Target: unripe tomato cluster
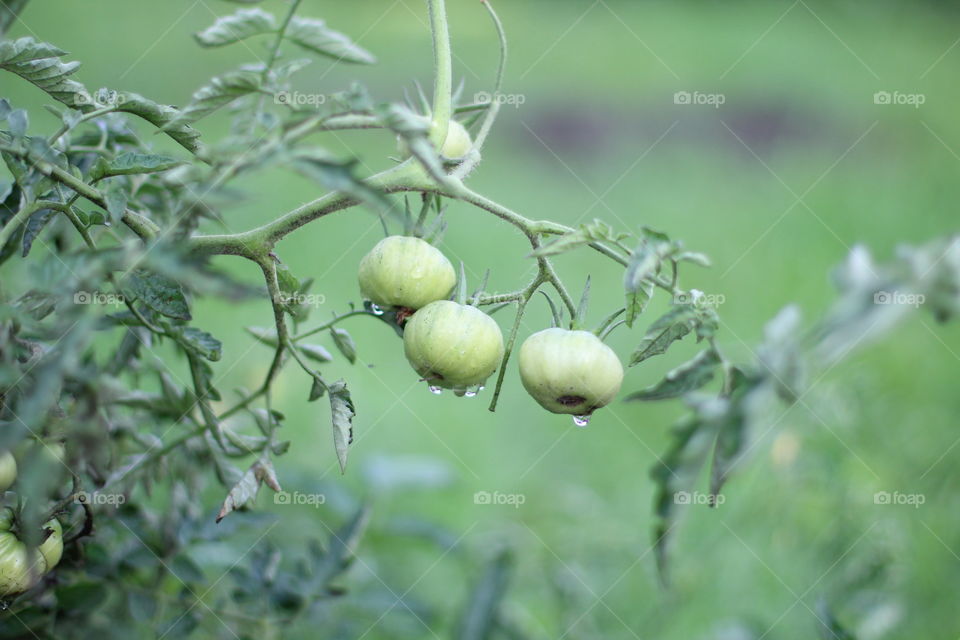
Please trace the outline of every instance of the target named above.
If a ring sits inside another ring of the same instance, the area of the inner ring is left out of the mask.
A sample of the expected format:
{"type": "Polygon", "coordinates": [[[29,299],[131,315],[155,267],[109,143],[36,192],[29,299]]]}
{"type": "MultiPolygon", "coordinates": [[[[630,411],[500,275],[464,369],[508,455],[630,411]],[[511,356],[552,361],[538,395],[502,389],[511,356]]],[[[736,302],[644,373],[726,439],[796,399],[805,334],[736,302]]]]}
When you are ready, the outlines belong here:
{"type": "MultiPolygon", "coordinates": [[[[403,334],[404,352],[409,363],[434,392],[450,388],[460,395],[474,395],[498,368],[504,356],[503,336],[497,323],[480,309],[448,300],[457,280],[451,262],[436,248],[419,238],[391,236],[379,242],[359,263],[359,282],[362,295],[379,308],[399,310],[398,317],[406,320],[403,334]]],[[[619,392],[623,379],[623,368],[616,354],[592,332],[551,328],[533,334],[521,346],[519,356],[520,375],[524,388],[542,407],[554,413],[574,415],[576,424],[584,427],[593,411],[610,403],[619,392]]]]}
{"type": "MultiPolygon", "coordinates": [[[[56,518],[50,519],[44,526],[45,539],[35,549],[29,549],[13,529],[15,521],[13,508],[4,508],[0,513],[0,597],[4,597],[25,591],[37,583],[42,576],[52,570],[60,561],[63,551],[63,537],[62,526],[56,518]]],[[[17,474],[16,462],[10,451],[5,451],[0,454],[0,491],[4,491],[14,484],[17,474]]]]}

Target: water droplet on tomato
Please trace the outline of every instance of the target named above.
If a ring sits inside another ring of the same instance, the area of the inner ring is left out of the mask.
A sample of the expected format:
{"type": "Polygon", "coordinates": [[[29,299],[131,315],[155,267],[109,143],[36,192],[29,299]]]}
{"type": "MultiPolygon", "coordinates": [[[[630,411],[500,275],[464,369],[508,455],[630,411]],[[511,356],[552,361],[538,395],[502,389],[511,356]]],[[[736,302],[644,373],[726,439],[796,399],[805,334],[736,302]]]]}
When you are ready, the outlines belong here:
{"type": "Polygon", "coordinates": [[[435,395],[439,395],[442,393],[443,389],[440,387],[432,385],[429,385],[428,388],[431,393],[435,395]]]}
{"type": "Polygon", "coordinates": [[[588,426],[590,419],[590,415],[574,415],[573,420],[575,426],[580,427],[584,427],[588,426]]]}
{"type": "Polygon", "coordinates": [[[379,307],[378,305],[374,304],[371,303],[370,310],[371,308],[372,313],[378,316],[382,315],[384,314],[384,310],[379,307]]]}

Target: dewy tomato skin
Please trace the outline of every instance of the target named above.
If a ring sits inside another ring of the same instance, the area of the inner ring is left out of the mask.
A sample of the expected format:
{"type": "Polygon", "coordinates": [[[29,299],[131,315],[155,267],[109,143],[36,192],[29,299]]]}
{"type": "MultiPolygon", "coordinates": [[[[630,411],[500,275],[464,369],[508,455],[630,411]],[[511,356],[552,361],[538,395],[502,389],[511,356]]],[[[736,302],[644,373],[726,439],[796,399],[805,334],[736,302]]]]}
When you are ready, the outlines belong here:
{"type": "Polygon", "coordinates": [[[550,328],[533,334],[521,346],[519,354],[519,365],[522,384],[527,391],[542,407],[554,413],[588,416],[595,410],[610,403],[619,392],[623,379],[623,367],[615,353],[594,334],[587,331],[572,331],[559,328],[550,328]]]}
{"type": "Polygon", "coordinates": [[[411,365],[431,386],[456,390],[482,384],[499,366],[504,353],[503,338],[500,328],[491,317],[475,307],[448,301],[437,301],[417,311],[406,324],[404,331],[404,348],[406,356],[411,365]]]}
{"type": "Polygon", "coordinates": [[[9,451],[5,451],[0,454],[0,492],[5,491],[10,488],[16,480],[17,474],[17,465],[14,456],[9,451]]]}
{"type": "Polygon", "coordinates": [[[361,261],[358,270],[358,278],[362,296],[381,307],[402,307],[418,309],[434,301],[447,299],[456,284],[456,273],[451,263],[442,252],[422,239],[403,236],[390,236],[380,241],[361,261]]]}
{"type": "Polygon", "coordinates": [[[52,519],[44,526],[55,531],[37,550],[29,551],[26,546],[10,529],[13,523],[13,511],[8,508],[0,512],[0,598],[25,591],[34,585],[40,577],[54,567],[61,557],[63,548],[61,527],[57,519],[52,519]]]}

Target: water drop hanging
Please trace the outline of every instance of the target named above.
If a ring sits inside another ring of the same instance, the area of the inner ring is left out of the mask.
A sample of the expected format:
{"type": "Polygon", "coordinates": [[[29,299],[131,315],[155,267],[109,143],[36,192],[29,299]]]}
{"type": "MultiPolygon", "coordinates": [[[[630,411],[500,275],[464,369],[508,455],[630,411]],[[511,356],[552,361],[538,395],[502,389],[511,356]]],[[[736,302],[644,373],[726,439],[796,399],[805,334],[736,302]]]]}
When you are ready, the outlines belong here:
{"type": "Polygon", "coordinates": [[[439,395],[443,392],[442,388],[441,388],[437,386],[432,385],[428,386],[428,388],[431,393],[435,395],[439,395]]]}
{"type": "Polygon", "coordinates": [[[588,426],[590,419],[590,415],[576,415],[578,416],[573,416],[573,421],[576,427],[584,427],[588,426]]]}

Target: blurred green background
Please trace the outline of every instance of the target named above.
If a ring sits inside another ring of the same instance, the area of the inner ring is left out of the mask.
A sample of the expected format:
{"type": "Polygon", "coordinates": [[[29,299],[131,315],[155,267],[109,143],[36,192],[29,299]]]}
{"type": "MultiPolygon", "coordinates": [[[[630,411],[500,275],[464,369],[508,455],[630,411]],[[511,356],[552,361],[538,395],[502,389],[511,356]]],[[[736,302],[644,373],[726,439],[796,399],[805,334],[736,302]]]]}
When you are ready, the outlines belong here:
{"type": "MultiPolygon", "coordinates": [[[[286,413],[291,452],[277,464],[284,488],[328,496],[321,509],[276,505],[265,492],[259,505],[283,518],[269,537],[295,552],[306,538],[326,535],[360,499],[374,500],[373,526],[351,575],[353,591],[390,589],[414,610],[427,605],[422,622],[391,599],[337,604],[354,638],[428,637],[453,622],[483,561],[502,543],[515,547],[519,561],[506,605],[510,616],[537,638],[814,638],[820,597],[859,638],[955,637],[959,632],[954,599],[960,587],[960,499],[957,489],[960,327],[939,327],[919,313],[887,342],[869,347],[819,381],[804,407],[774,417],[731,484],[721,508],[689,507],[673,543],[674,585],[668,592],[658,588],[650,545],[652,486],[648,476],[682,407],[617,403],[597,414],[585,430],[541,410],[523,391],[511,366],[497,414],[486,411],[490,391],[474,399],[431,395],[407,365],[394,332],[363,317],[345,326],[359,342],[360,362],[328,364],[327,378],[347,378],[359,411],[347,475],[337,473],[326,404],[307,405],[308,379],[292,366],[284,373],[273,405],[286,413]],[[877,491],[925,495],[923,506],[873,504],[877,491]],[[476,505],[476,491],[523,495],[523,505],[476,505]]],[[[827,272],[860,242],[885,259],[902,243],[916,243],[957,230],[956,203],[960,195],[960,122],[957,118],[960,16],[943,5],[912,2],[616,2],[527,0],[497,4],[512,45],[505,92],[522,96],[523,105],[505,107],[470,186],[528,216],[572,224],[598,217],[631,232],[650,225],[711,256],[714,268],[687,267],[684,285],[723,295],[721,343],[734,360],[750,360],[765,321],[792,300],[812,322],[833,299],[827,272]],[[676,92],[724,95],[722,106],[675,104],[676,92]],[[922,106],[875,104],[875,92],[923,95],[922,106]]],[[[84,84],[136,91],[163,103],[182,104],[210,76],[263,56],[265,43],[256,40],[215,51],[199,51],[190,35],[237,6],[215,0],[148,2],[124,0],[38,0],[29,6],[12,35],[34,34],[71,52],[84,84]]],[[[416,79],[429,86],[432,63],[425,7],[416,0],[305,2],[301,14],[322,17],[379,56],[374,68],[313,63],[297,84],[302,92],[333,92],[358,79],[379,100],[398,100],[416,79]]],[[[358,301],[356,262],[383,235],[376,217],[356,208],[312,224],[280,244],[277,252],[299,277],[315,277],[325,300],[312,317],[313,324],[358,301]]],[[[489,266],[493,291],[513,291],[531,275],[523,238],[482,211],[452,203],[443,250],[476,280],[489,266]]],[[[225,389],[255,386],[271,356],[242,330],[272,322],[266,302],[229,303],[198,301],[194,316],[226,344],[217,370],[225,389]]],[[[449,0],[456,68],[467,96],[490,89],[497,61],[495,33],[478,1],[449,0]]],[[[229,231],[249,229],[319,195],[316,186],[295,175],[276,173],[242,181],[242,202],[223,212],[229,231]]],[[[593,278],[592,319],[596,322],[621,304],[621,271],[585,250],[560,258],[561,273],[578,290],[588,272],[593,278]]],[[[330,134],[324,143],[346,156],[357,155],[371,172],[389,165],[395,141],[374,131],[330,134]]],[[[684,344],[666,358],[628,372],[625,391],[647,386],[694,350],[684,344]]],[[[216,578],[246,546],[243,537],[197,554],[216,578]]],[[[38,108],[45,96],[8,74],[1,93],[17,107],[38,108]]],[[[609,341],[626,358],[641,333],[620,328],[609,341]]],[[[537,301],[524,323],[523,337],[547,324],[547,309],[537,301]]],[[[253,266],[222,257],[221,264],[252,284],[259,280],[253,266]]],[[[217,115],[199,126],[210,137],[224,132],[225,119],[217,115]]],[[[31,133],[55,126],[34,114],[31,133]]],[[[279,13],[285,3],[269,0],[259,6],[279,13]]]]}

